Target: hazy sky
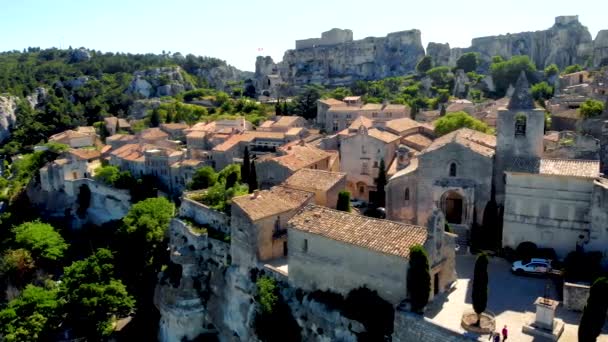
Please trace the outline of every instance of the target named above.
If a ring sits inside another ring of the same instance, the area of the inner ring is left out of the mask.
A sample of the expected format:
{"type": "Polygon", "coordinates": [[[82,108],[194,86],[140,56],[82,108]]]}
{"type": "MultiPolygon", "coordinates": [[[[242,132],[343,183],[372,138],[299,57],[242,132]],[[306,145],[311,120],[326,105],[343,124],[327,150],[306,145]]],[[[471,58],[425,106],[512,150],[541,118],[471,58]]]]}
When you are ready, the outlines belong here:
{"type": "Polygon", "coordinates": [[[608,7],[605,0],[504,0],[500,1],[478,0],[419,0],[369,1],[357,0],[343,1],[321,0],[285,1],[275,0],[221,0],[217,1],[197,0],[0,0],[0,51],[25,48],[29,46],[52,47],[85,47],[97,50],[139,53],[169,51],[218,57],[243,70],[254,70],[255,57],[260,54],[272,56],[275,61],[280,61],[285,50],[294,48],[296,39],[319,37],[322,32],[335,27],[353,29],[355,40],[370,36],[384,36],[388,33],[415,28],[421,29],[424,47],[430,41],[449,42],[451,46],[468,47],[473,37],[547,29],[554,24],[554,16],[578,14],[581,22],[589,28],[594,39],[599,29],[608,29],[606,14],[608,7]]]}

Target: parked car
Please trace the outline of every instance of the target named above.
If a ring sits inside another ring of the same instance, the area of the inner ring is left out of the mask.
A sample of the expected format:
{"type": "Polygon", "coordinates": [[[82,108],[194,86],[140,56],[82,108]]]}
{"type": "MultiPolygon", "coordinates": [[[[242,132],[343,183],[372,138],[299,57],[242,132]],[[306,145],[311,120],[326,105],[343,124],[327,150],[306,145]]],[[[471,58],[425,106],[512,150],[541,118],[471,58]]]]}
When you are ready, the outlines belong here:
{"type": "Polygon", "coordinates": [[[512,265],[512,271],[517,274],[535,274],[539,275],[546,274],[552,271],[551,260],[547,259],[533,258],[528,261],[515,261],[512,265]]]}
{"type": "Polygon", "coordinates": [[[364,202],[360,200],[355,199],[351,199],[351,206],[357,208],[361,208],[365,206],[365,202],[364,202]]]}

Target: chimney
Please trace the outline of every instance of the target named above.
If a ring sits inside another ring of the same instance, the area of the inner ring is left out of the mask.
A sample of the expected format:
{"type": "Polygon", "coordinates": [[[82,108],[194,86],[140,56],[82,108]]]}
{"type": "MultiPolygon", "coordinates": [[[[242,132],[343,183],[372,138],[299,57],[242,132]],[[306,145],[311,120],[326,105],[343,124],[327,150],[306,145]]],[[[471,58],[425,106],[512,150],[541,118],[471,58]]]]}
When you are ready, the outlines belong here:
{"type": "Polygon", "coordinates": [[[253,199],[257,199],[260,195],[260,191],[261,190],[258,189],[254,190],[254,191],[251,197],[253,199]]]}

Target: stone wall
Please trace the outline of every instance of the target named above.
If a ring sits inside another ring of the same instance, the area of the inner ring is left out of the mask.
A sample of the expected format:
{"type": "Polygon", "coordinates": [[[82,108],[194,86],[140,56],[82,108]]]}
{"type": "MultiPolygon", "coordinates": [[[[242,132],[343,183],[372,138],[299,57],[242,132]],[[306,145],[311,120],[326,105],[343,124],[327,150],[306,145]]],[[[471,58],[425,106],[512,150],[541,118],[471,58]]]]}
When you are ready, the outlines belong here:
{"type": "Polygon", "coordinates": [[[448,342],[475,341],[476,339],[464,335],[458,332],[439,325],[422,316],[408,312],[398,311],[395,312],[394,331],[392,338],[392,342],[448,342]]]}
{"type": "Polygon", "coordinates": [[[197,223],[203,225],[208,225],[213,228],[227,234],[230,234],[230,217],[223,213],[213,209],[203,204],[188,198],[184,195],[179,211],[179,215],[193,220],[197,223]]]}
{"type": "Polygon", "coordinates": [[[589,296],[590,287],[586,284],[580,284],[565,282],[563,288],[563,306],[569,310],[576,311],[583,311],[586,304],[589,296]]]}

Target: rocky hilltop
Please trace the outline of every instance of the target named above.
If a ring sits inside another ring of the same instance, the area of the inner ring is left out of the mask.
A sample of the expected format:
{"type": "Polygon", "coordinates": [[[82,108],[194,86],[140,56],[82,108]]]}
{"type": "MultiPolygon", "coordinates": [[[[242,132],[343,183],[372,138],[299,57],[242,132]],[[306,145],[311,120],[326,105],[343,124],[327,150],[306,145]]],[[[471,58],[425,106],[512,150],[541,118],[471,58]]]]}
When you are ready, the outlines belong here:
{"type": "Polygon", "coordinates": [[[432,57],[435,62],[439,64],[454,66],[458,57],[465,52],[479,52],[483,61],[489,62],[493,56],[501,56],[506,59],[516,55],[528,55],[540,69],[555,62],[561,68],[574,64],[585,64],[594,55],[594,43],[588,29],[580,23],[577,16],[560,16],[555,19],[555,24],[547,30],[474,38],[469,48],[450,48],[449,44],[428,43],[427,54],[432,57]]]}
{"type": "Polygon", "coordinates": [[[0,142],[4,141],[4,140],[10,136],[10,129],[14,126],[16,122],[16,118],[15,111],[17,106],[16,97],[5,94],[6,95],[0,95],[0,142]]]}
{"type": "MultiPolygon", "coordinates": [[[[355,41],[350,30],[333,29],[322,34],[321,38],[297,40],[295,49],[286,51],[281,62],[276,63],[269,57],[260,57],[256,60],[255,83],[258,94],[277,94],[277,85],[284,83],[293,86],[300,86],[311,83],[331,86],[348,85],[356,80],[371,80],[394,76],[401,76],[413,72],[417,63],[425,54],[421,41],[421,31],[413,30],[392,33],[380,38],[370,37],[355,41]]],[[[499,55],[506,59],[516,55],[528,55],[540,69],[554,62],[561,68],[574,64],[588,65],[594,68],[608,63],[608,30],[600,31],[594,41],[588,29],[580,23],[577,16],[560,16],[555,19],[555,24],[547,30],[474,38],[469,48],[451,48],[449,44],[432,42],[427,45],[426,54],[432,57],[436,65],[454,66],[458,58],[465,52],[479,52],[486,66],[493,56],[499,55]]]]}
{"type": "MultiPolygon", "coordinates": [[[[375,79],[401,75],[410,72],[414,69],[417,62],[424,54],[424,49],[421,42],[421,31],[413,30],[391,33],[384,37],[370,37],[359,40],[352,40],[352,31],[335,29],[323,33],[320,39],[309,39],[296,41],[296,49],[286,51],[282,61],[276,68],[286,83],[297,85],[316,83],[330,85],[340,85],[347,84],[360,79],[375,79]]],[[[256,74],[261,74],[260,70],[256,70],[256,74]]]]}

